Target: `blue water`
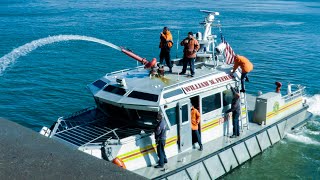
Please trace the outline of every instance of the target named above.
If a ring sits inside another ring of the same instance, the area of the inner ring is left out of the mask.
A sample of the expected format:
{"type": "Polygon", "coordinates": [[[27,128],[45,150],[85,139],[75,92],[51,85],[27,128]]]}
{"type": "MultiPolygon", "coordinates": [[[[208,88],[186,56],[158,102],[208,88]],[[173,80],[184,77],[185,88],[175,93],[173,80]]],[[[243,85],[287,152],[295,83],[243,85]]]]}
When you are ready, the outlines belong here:
{"type": "MultiPolygon", "coordinates": [[[[41,38],[63,34],[68,34],[88,36],[105,40],[117,45],[128,47],[141,56],[150,59],[158,56],[159,51],[158,46],[159,34],[164,25],[169,27],[176,41],[180,32],[179,39],[183,39],[187,32],[203,30],[199,23],[205,16],[198,10],[205,9],[221,12],[220,19],[224,36],[236,52],[249,58],[254,63],[254,71],[250,73],[249,93],[274,91],[274,81],[281,81],[284,85],[288,83],[302,84],[307,86],[306,92],[312,111],[315,115],[305,128],[297,132],[289,134],[287,138],[224,178],[229,179],[293,179],[320,178],[320,111],[320,83],[319,79],[320,67],[319,59],[320,55],[320,2],[316,0],[242,0],[234,1],[230,0],[216,1],[194,0],[187,1],[177,0],[173,1],[161,0],[148,1],[144,0],[111,0],[107,1],[85,0],[78,1],[72,0],[65,1],[51,0],[1,0],[0,5],[0,58],[14,49],[22,45],[41,38]]],[[[100,44],[84,41],[64,41],[43,46],[19,58],[0,75],[0,116],[11,120],[37,131],[43,126],[49,126],[60,116],[94,105],[94,101],[86,88],[87,84],[109,72],[135,66],[137,63],[116,50],[100,44]]],[[[171,52],[173,57],[182,55],[181,50],[171,52]]]]}

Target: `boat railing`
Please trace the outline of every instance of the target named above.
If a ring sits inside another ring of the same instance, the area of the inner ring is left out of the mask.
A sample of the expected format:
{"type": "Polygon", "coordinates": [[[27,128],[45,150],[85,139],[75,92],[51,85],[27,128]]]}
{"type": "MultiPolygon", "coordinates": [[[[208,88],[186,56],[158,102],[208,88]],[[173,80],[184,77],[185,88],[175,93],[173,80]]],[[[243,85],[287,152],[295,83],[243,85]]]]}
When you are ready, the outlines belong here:
{"type": "Polygon", "coordinates": [[[202,79],[204,77],[209,76],[216,73],[217,72],[213,72],[199,76],[195,77],[182,81],[179,82],[168,86],[163,87],[163,91],[166,90],[170,89],[174,87],[179,86],[182,84],[184,84],[188,82],[197,81],[195,80],[202,79]]]}
{"type": "MultiPolygon", "coordinates": [[[[51,137],[57,133],[59,133],[76,128],[86,124],[101,120],[105,118],[104,116],[100,117],[101,118],[93,119],[91,118],[89,122],[88,119],[81,119],[73,120],[73,118],[78,117],[82,114],[93,110],[97,107],[93,106],[92,106],[87,108],[86,108],[73,113],[71,115],[59,117],[53,129],[50,134],[50,138],[51,137]],[[62,131],[59,127],[62,127],[63,129],[62,131]]],[[[87,116],[86,116],[87,118],[89,117],[87,116]]]]}
{"type": "Polygon", "coordinates": [[[122,70],[111,72],[106,74],[105,76],[107,77],[112,75],[121,73],[122,75],[122,73],[127,72],[133,70],[144,69],[144,66],[136,66],[138,67],[124,69],[122,70]]]}
{"type": "MultiPolygon", "coordinates": [[[[86,146],[90,144],[97,144],[92,142],[94,142],[99,139],[111,133],[115,134],[114,135],[117,139],[118,144],[120,144],[120,139],[116,132],[117,129],[118,131],[118,128],[113,129],[107,128],[109,131],[103,134],[88,142],[82,145],[81,147],[86,146]]],[[[109,137],[106,141],[110,140],[111,139],[113,138],[111,137],[109,137]]]]}
{"type": "Polygon", "coordinates": [[[285,101],[285,103],[289,102],[299,97],[301,97],[305,95],[305,88],[306,88],[305,86],[297,85],[291,85],[296,88],[297,88],[296,90],[292,92],[287,94],[288,95],[283,96],[283,98],[285,101]]]}
{"type": "Polygon", "coordinates": [[[64,116],[60,117],[64,119],[69,119],[77,116],[85,112],[92,110],[96,108],[96,106],[93,106],[83,109],[80,110],[68,115],[64,116]]]}

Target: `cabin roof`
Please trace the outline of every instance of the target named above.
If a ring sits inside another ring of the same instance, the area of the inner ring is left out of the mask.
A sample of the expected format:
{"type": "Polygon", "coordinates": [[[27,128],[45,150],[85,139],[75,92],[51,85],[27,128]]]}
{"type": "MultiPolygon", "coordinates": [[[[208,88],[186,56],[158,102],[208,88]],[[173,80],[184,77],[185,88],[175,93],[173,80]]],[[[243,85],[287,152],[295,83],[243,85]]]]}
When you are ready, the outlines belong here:
{"type": "Polygon", "coordinates": [[[220,86],[225,82],[232,79],[232,78],[229,74],[233,66],[222,64],[216,68],[212,64],[198,63],[198,66],[195,71],[195,74],[192,78],[187,72],[186,75],[177,74],[182,71],[182,66],[173,66],[173,73],[168,73],[169,69],[165,66],[165,75],[162,77],[151,77],[148,70],[143,68],[143,65],[133,69],[127,69],[106,74],[106,75],[88,86],[95,97],[111,102],[123,104],[131,104],[151,106],[158,106],[161,98],[166,98],[181,94],[187,95],[207,89],[214,88],[220,86]]]}

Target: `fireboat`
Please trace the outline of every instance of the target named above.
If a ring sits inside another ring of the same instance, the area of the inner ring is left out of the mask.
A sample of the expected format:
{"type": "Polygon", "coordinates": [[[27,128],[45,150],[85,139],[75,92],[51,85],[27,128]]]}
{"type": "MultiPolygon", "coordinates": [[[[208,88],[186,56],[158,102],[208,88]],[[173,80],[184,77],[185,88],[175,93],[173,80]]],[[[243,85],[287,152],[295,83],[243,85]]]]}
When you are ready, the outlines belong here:
{"type": "Polygon", "coordinates": [[[230,108],[233,94],[230,88],[233,87],[239,91],[241,73],[239,69],[233,74],[230,73],[234,65],[226,63],[225,43],[212,33],[213,28],[221,28],[220,23],[214,24],[215,19],[219,16],[218,12],[202,10],[206,16],[200,24],[204,29],[203,33],[197,32],[196,37],[200,45],[195,62],[196,73],[194,77],[187,75],[180,75],[182,61],[178,58],[172,60],[173,66],[172,73],[168,73],[169,68],[160,66],[155,59],[149,61],[124,48],[120,48],[123,53],[142,63],[142,65],[131,69],[126,69],[109,73],[86,86],[93,95],[96,106],[84,109],[67,116],[60,117],[50,128],[44,126],[40,133],[93,156],[112,162],[121,167],[150,179],[215,179],[223,176],[263,152],[269,147],[280,141],[289,132],[304,125],[312,116],[304,99],[304,86],[288,84],[288,92],[284,95],[275,92],[253,95],[240,92],[241,112],[239,123],[241,133],[239,137],[231,139],[229,137],[232,132],[232,119],[224,113],[230,108]],[[152,168],[158,161],[153,131],[156,125],[156,117],[159,111],[163,114],[167,127],[167,136],[165,150],[168,160],[163,169],[152,168]],[[198,108],[201,115],[200,128],[201,138],[204,147],[203,151],[195,150],[192,145],[190,112],[191,104],[198,108]]]}

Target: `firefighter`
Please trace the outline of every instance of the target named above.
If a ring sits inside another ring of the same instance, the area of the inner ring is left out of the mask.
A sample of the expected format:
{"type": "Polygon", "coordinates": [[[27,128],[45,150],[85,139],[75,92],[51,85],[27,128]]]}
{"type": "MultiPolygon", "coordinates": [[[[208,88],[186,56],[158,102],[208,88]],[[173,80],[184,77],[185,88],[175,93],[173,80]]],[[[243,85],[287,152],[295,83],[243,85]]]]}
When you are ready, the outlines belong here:
{"type": "Polygon", "coordinates": [[[164,148],[165,147],[166,135],[166,124],[164,119],[162,113],[159,112],[156,119],[157,121],[157,125],[154,131],[156,144],[157,146],[157,152],[159,159],[159,161],[158,165],[155,166],[155,168],[163,168],[165,163],[167,163],[167,160],[164,148]]]}
{"type": "Polygon", "coordinates": [[[234,64],[232,73],[234,73],[240,65],[241,71],[242,69],[241,80],[241,88],[240,92],[246,93],[245,92],[245,86],[244,81],[250,82],[247,76],[248,73],[253,70],[253,65],[246,57],[238,55],[236,55],[234,59],[234,64]]]}
{"type": "Polygon", "coordinates": [[[236,92],[236,91],[232,86],[231,88],[232,92],[234,97],[233,97],[231,105],[231,109],[227,110],[226,113],[226,114],[232,112],[232,116],[233,130],[233,136],[232,134],[231,138],[234,138],[240,135],[239,128],[239,117],[241,112],[240,109],[240,94],[236,92]]]}
{"type": "Polygon", "coordinates": [[[193,146],[197,141],[200,147],[199,151],[200,150],[201,151],[203,150],[203,146],[201,142],[201,137],[199,131],[200,115],[199,111],[192,105],[191,110],[191,121],[192,137],[192,142],[193,146]]]}
{"type": "Polygon", "coordinates": [[[172,66],[170,54],[170,51],[173,45],[173,40],[172,35],[168,28],[166,27],[164,27],[162,32],[160,34],[160,41],[159,48],[161,49],[160,52],[160,63],[162,66],[164,58],[166,62],[166,63],[169,68],[169,72],[172,72],[172,66]]]}
{"type": "Polygon", "coordinates": [[[181,74],[185,74],[186,72],[187,67],[188,63],[190,65],[190,69],[191,77],[193,77],[195,73],[194,70],[194,64],[196,56],[196,52],[198,51],[200,47],[198,41],[193,37],[193,33],[191,32],[189,32],[188,35],[188,37],[183,40],[180,44],[182,46],[184,46],[184,51],[183,49],[184,54],[183,59],[183,67],[182,72],[179,73],[181,74]]]}

